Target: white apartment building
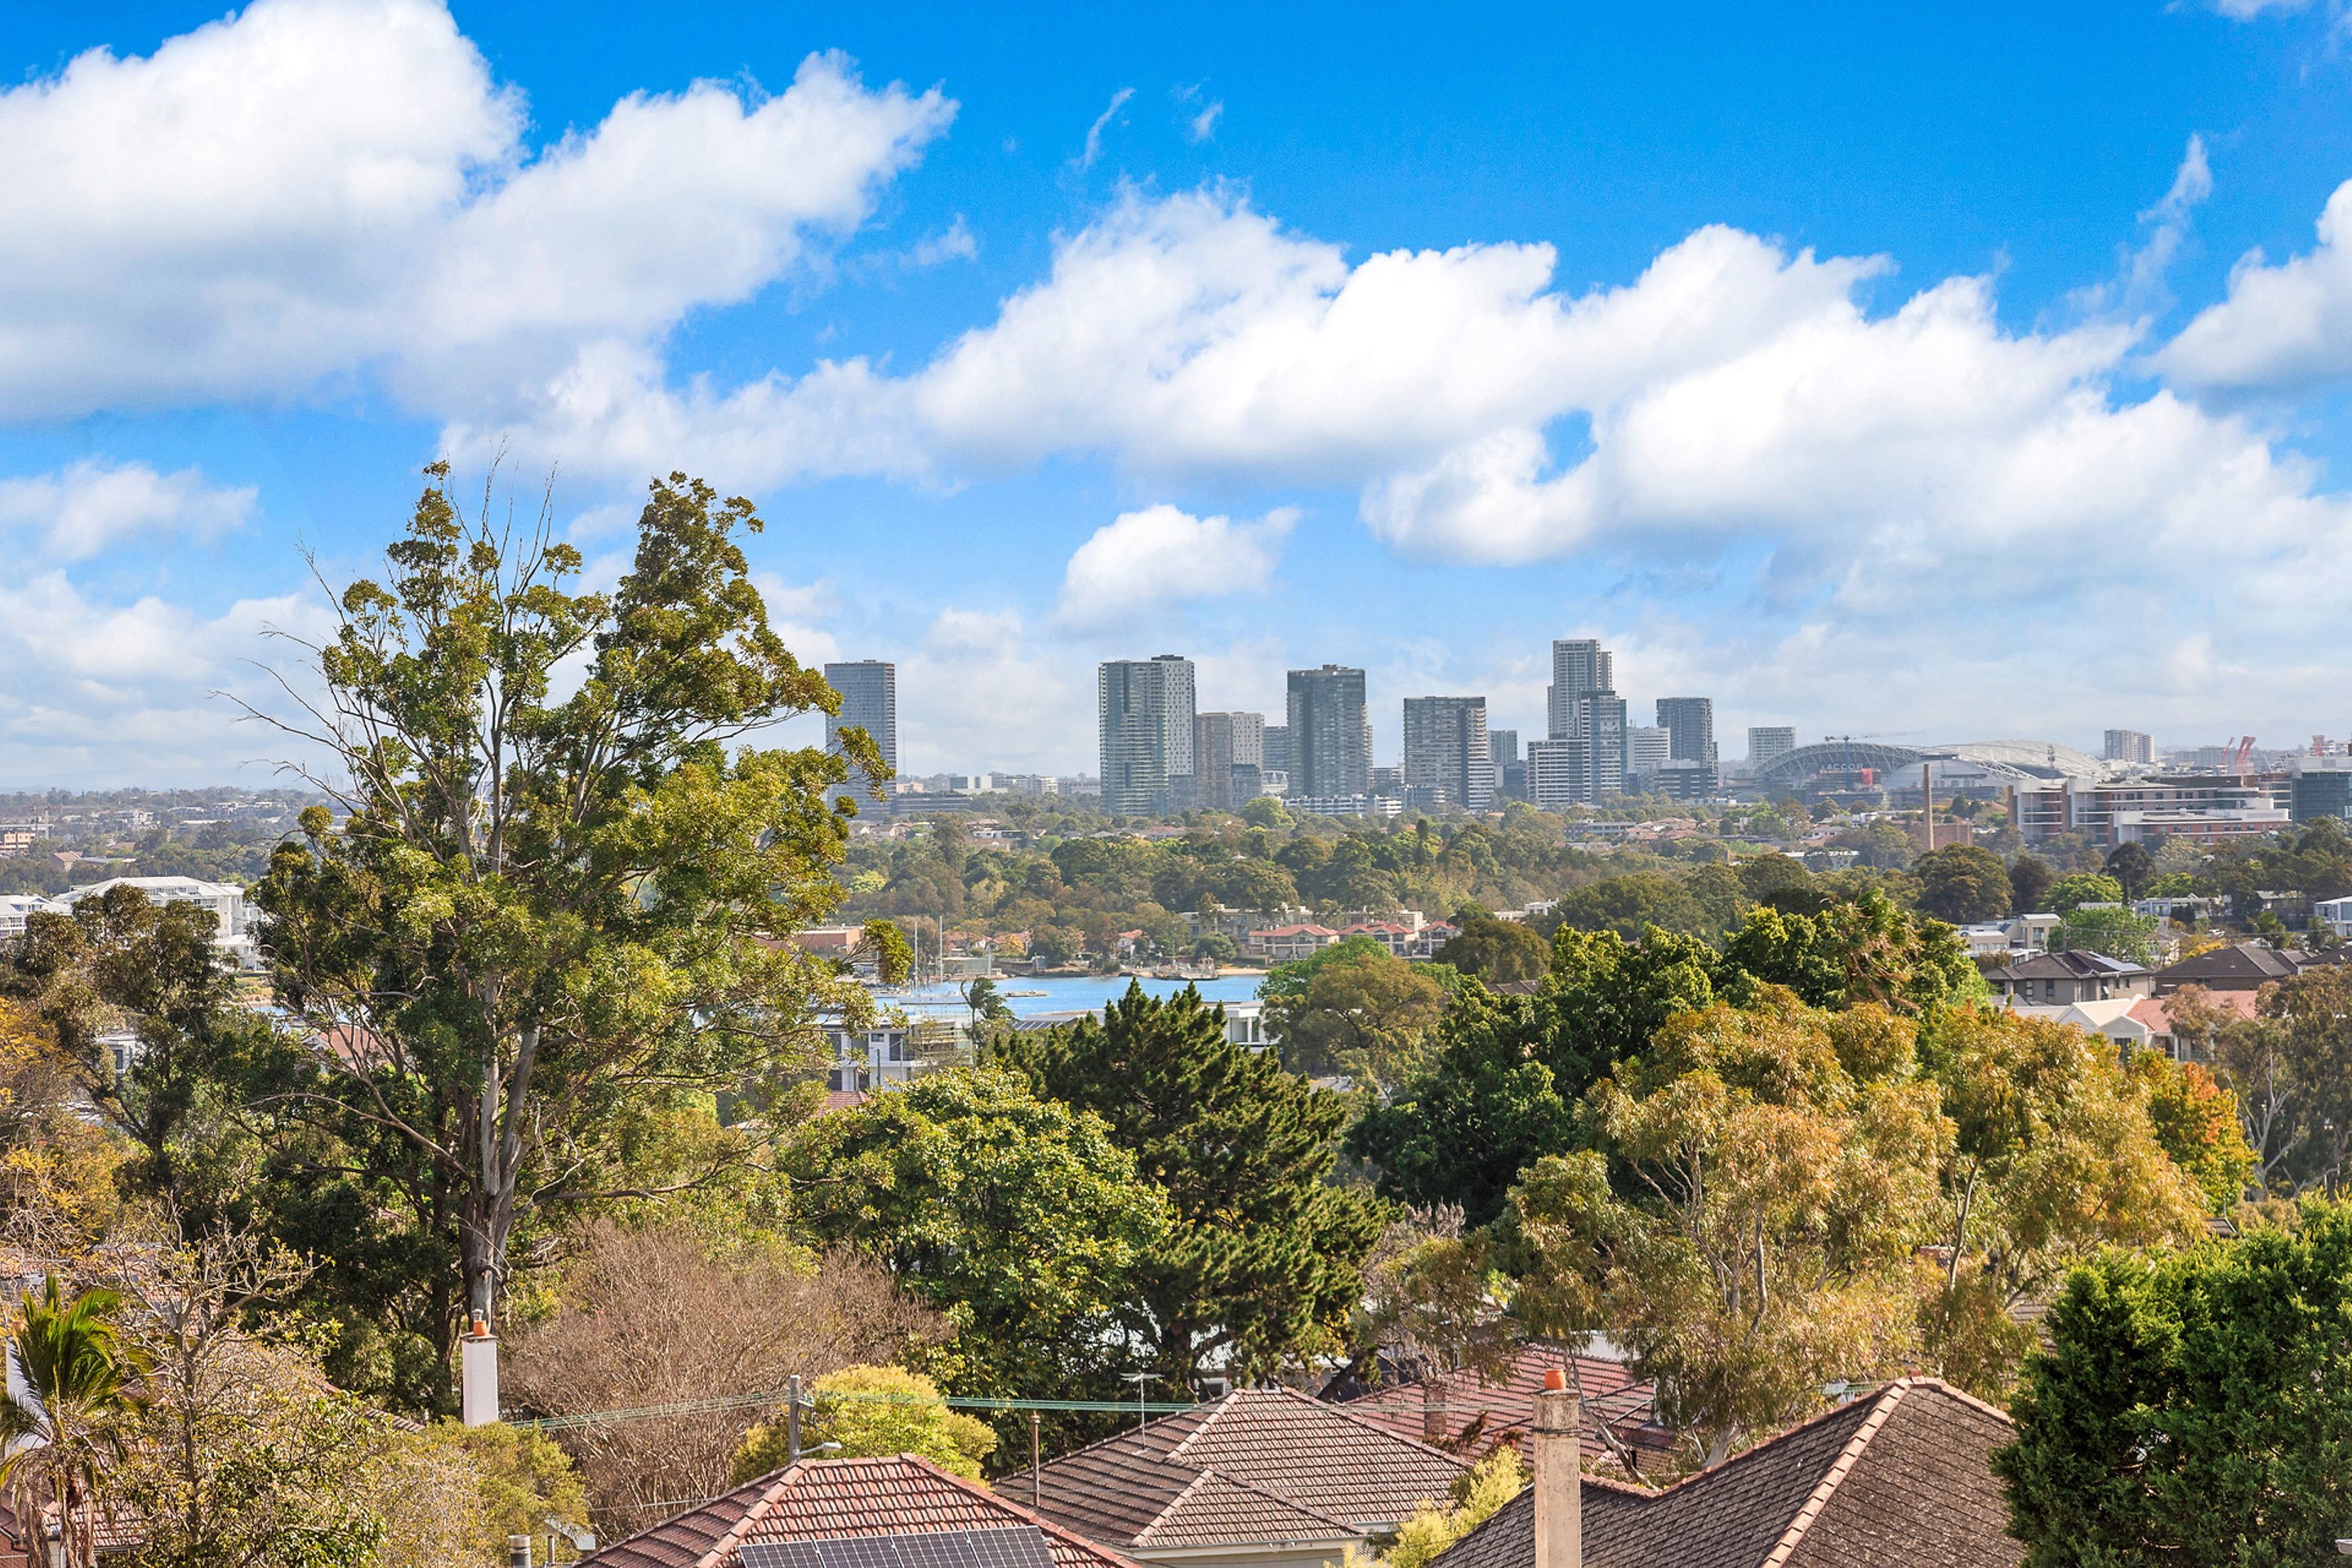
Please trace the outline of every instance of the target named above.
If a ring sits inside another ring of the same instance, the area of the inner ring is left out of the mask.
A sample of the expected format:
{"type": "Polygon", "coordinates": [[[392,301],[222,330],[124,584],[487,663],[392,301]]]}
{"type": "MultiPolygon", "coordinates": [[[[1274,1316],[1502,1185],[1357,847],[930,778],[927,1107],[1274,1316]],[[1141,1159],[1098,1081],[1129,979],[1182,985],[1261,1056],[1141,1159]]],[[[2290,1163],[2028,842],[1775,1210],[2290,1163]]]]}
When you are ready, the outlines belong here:
{"type": "Polygon", "coordinates": [[[62,912],[63,906],[38,895],[11,894],[0,896],[0,940],[20,937],[26,932],[28,915],[37,912],[62,912]]]}
{"type": "Polygon", "coordinates": [[[184,877],[122,877],[71,889],[57,901],[68,910],[85,899],[100,897],[118,886],[136,888],[155,903],[199,903],[211,910],[218,922],[218,938],[230,941],[246,935],[248,926],[243,889],[184,877]]]}

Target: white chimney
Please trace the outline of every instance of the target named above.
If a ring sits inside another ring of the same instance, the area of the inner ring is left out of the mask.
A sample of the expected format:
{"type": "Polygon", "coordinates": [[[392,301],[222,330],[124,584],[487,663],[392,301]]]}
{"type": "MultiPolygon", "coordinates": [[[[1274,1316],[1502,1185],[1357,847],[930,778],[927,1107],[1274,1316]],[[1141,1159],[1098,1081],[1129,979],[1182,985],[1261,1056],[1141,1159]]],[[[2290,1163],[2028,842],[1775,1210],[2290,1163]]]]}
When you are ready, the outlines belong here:
{"type": "Polygon", "coordinates": [[[469,1428],[498,1423],[499,1417],[498,1341],[479,1316],[473,1319],[470,1332],[461,1337],[461,1425],[469,1428]]]}
{"type": "Polygon", "coordinates": [[[1546,1372],[1544,1390],[1537,1395],[1533,1435],[1534,1568],[1582,1568],[1579,1400],[1568,1389],[1564,1373],[1556,1367],[1546,1372]]]}

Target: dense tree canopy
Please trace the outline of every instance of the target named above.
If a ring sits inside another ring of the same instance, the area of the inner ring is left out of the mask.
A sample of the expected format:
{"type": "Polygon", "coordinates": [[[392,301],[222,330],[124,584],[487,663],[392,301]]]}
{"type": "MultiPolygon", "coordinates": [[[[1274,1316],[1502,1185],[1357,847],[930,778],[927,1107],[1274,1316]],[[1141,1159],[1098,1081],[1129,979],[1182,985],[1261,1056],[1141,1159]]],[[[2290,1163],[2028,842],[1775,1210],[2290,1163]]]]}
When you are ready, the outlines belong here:
{"type": "Polygon", "coordinates": [[[1229,1356],[1244,1371],[1257,1372],[1319,1345],[1328,1349],[1362,1291],[1361,1265],[1381,1235],[1383,1215],[1364,1194],[1329,1183],[1349,1108],[1345,1100],[1285,1070],[1274,1057],[1228,1041],[1221,1010],[1205,1005],[1191,987],[1163,1002],[1133,986],[1102,1018],[1006,1038],[994,1059],[1041,1096],[1102,1121],[1170,1215],[1169,1233],[1136,1260],[1116,1315],[1148,1364],[1180,1387],[1197,1380],[1213,1357],[1229,1356]]]}
{"type": "Polygon", "coordinates": [[[1117,1373],[1128,1369],[1125,1309],[1144,1259],[1167,1243],[1172,1217],[1165,1191],[1139,1178],[1137,1161],[1097,1114],[1035,1097],[1024,1076],[993,1070],[941,1071],[807,1124],[788,1153],[800,1225],[814,1240],[856,1247],[882,1262],[909,1295],[945,1314],[958,1334],[930,1363],[952,1392],[1050,1397],[1115,1397],[1117,1373]]]}
{"type": "Polygon", "coordinates": [[[2050,1346],[2030,1357],[2011,1406],[2018,1441],[1995,1456],[2030,1568],[2131,1568],[2158,1564],[2278,1564],[2329,1563],[2352,1515],[2352,1210],[2313,1205],[2294,1231],[2266,1230],[2153,1260],[2116,1252],[2074,1274],[2043,1321],[2050,1346]]]}
{"type": "Polygon", "coordinates": [[[2013,896],[2009,868],[1993,852],[1972,845],[1956,845],[1921,855],[1910,869],[1922,882],[1918,906],[1922,911],[1955,924],[1994,920],[2009,911],[2013,896]]]}
{"type": "Polygon", "coordinates": [[[320,780],[341,806],[305,811],[301,839],[281,846],[254,899],[270,918],[262,936],[280,1004],[321,1042],[311,1075],[289,1083],[278,1104],[316,1135],[381,1153],[454,1238],[471,1313],[491,1315],[516,1232],[543,1214],[642,1185],[630,1150],[652,1122],[721,1089],[781,1089],[813,1060],[812,1002],[859,1013],[865,994],[779,938],[833,908],[845,824],[827,802],[852,761],[879,768],[869,745],[840,755],[740,747],[751,733],[797,712],[835,710],[839,699],[783,647],[753,586],[737,536],[761,528],[750,505],[677,475],[652,486],[631,567],[610,595],[573,593],[580,553],[541,531],[518,540],[487,516],[467,521],[436,467],[404,538],[389,548],[387,582],[356,581],[340,596],[335,634],[316,652],[326,697],[291,729],[334,757],[340,774],[320,780]]]}

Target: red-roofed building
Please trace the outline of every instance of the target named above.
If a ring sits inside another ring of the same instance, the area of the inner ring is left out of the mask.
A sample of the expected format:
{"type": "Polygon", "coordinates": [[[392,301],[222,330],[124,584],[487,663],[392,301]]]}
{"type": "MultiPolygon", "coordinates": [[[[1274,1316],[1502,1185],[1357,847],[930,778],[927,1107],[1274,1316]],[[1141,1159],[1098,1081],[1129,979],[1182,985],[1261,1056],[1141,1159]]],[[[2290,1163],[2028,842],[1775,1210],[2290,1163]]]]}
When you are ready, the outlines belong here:
{"type": "Polygon", "coordinates": [[[1652,1424],[1655,1385],[1636,1378],[1623,1363],[1592,1356],[1565,1356],[1558,1350],[1531,1345],[1519,1351],[1496,1377],[1468,1368],[1384,1385],[1345,1402],[1346,1410],[1474,1461],[1508,1446],[1524,1453],[1547,1371],[1564,1368],[1570,1373],[1570,1388],[1580,1394],[1580,1445],[1587,1465],[1622,1468],[1629,1455],[1637,1475],[1643,1452],[1657,1446],[1662,1434],[1652,1424]]]}
{"type": "MultiPolygon", "coordinates": [[[[798,1542],[1024,1528],[1039,1531],[1054,1568],[1136,1568],[1132,1562],[979,1484],[961,1479],[918,1457],[903,1454],[889,1458],[803,1460],[768,1474],[589,1555],[583,1562],[596,1568],[742,1568],[745,1542],[798,1542]]],[[[1017,1497],[1022,1482],[1010,1482],[1017,1497]]]]}
{"type": "MultiPolygon", "coordinates": [[[[2130,1017],[2147,1027],[2150,1048],[2160,1049],[2175,1059],[2206,1060],[2207,1053],[2202,1041],[2181,1042],[2169,1015],[2170,995],[2137,1000],[2130,1009],[2130,1017]]],[[[2252,989],[2208,992],[2208,1001],[2221,1011],[2242,1019],[2251,1019],[2258,1014],[2259,994],[2252,989]]]]}

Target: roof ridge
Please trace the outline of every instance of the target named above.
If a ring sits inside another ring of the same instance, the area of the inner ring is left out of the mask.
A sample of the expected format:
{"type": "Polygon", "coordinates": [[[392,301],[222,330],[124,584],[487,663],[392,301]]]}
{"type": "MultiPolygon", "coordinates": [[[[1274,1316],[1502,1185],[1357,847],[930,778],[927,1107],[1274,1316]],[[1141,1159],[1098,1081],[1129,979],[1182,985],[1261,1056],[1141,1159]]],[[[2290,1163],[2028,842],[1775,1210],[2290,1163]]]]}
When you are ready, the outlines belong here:
{"type": "Polygon", "coordinates": [[[1196,1489],[1213,1480],[1266,1498],[1298,1514],[1328,1524],[1345,1534],[1357,1534],[1353,1526],[1321,1512],[1290,1497],[1223,1471],[1204,1468],[1195,1468],[1192,1480],[1154,1517],[1152,1522],[1134,1538],[1139,1545],[1176,1512],[1196,1489]]]}
{"type": "MultiPolygon", "coordinates": [[[[1150,1422],[1133,1431],[1122,1429],[1042,1462],[1041,1468],[1049,1468],[1071,1459],[1149,1433],[1150,1422]]],[[[1233,1396],[1230,1393],[1182,1410],[1163,1415],[1158,1424],[1163,1426],[1169,1423],[1198,1419],[1194,1434],[1213,1416],[1213,1413],[1233,1396]]],[[[1171,1460],[1193,1434],[1189,1434],[1164,1456],[1171,1460]]]]}
{"type": "Polygon", "coordinates": [[[1356,1415],[1340,1403],[1322,1400],[1288,1387],[1279,1387],[1274,1390],[1262,1391],[1280,1394],[1321,1411],[1335,1415],[1369,1432],[1374,1433],[1386,1439],[1404,1444],[1443,1459],[1465,1470],[1472,1468],[1458,1457],[1434,1446],[1398,1432],[1367,1417],[1356,1415]]]}
{"type": "Polygon", "coordinates": [[[1784,1568],[1810,1530],[1880,1430],[1914,1385],[1910,1378],[1897,1379],[1877,1396],[1876,1405],[1850,1438],[1790,1521],[1772,1551],[1765,1559],[1761,1568],[1784,1568]]]}
{"type": "Polygon", "coordinates": [[[775,1508],[782,1491],[795,1482],[808,1461],[795,1460],[772,1474],[772,1479],[742,1515],[697,1562],[722,1563],[730,1549],[740,1549],[749,1527],[775,1508]]]}
{"type": "Polygon", "coordinates": [[[1119,1563],[1133,1564],[1133,1560],[1116,1549],[1079,1534],[1047,1519],[1033,1510],[988,1487],[954,1474],[922,1455],[901,1451],[896,1458],[908,1461],[958,1488],[1003,1508],[1041,1529],[1046,1534],[1090,1552],[1108,1557],[1119,1563]]]}
{"type": "Polygon", "coordinates": [[[1993,1416],[2006,1426],[2014,1426],[2014,1418],[2002,1409],[1937,1376],[1927,1374],[1916,1374],[1899,1381],[1908,1385],[1939,1392],[1981,1413],[1993,1416]]]}
{"type": "MultiPolygon", "coordinates": [[[[1654,1494],[1663,1497],[1689,1487],[1792,1440],[1813,1426],[1846,1415],[1860,1401],[1853,1401],[1828,1409],[1780,1431],[1749,1447],[1737,1452],[1717,1465],[1700,1469],[1684,1477],[1654,1494]]],[[[1915,1380],[1906,1377],[1885,1384],[1867,1397],[1873,1401],[1883,1397],[1888,1390],[1915,1380]]]]}
{"type": "Polygon", "coordinates": [[[1256,1392],[1234,1388],[1201,1408],[1203,1412],[1189,1432],[1168,1452],[1168,1458],[1183,1463],[1185,1450],[1211,1428],[1244,1392],[1256,1392]]]}

